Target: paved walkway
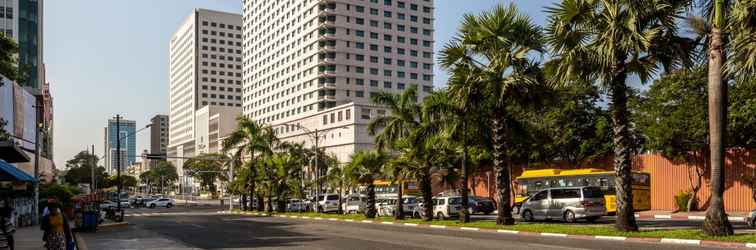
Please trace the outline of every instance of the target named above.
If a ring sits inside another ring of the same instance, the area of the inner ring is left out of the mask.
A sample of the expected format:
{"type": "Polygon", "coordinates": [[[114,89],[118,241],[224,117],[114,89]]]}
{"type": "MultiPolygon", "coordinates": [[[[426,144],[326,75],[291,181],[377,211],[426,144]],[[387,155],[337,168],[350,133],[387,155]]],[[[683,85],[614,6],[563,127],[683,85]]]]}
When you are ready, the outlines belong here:
{"type": "Polygon", "coordinates": [[[44,242],[42,241],[42,237],[43,233],[38,226],[32,226],[30,227],[18,228],[14,236],[16,247],[16,249],[23,250],[38,250],[44,248],[44,242]]]}

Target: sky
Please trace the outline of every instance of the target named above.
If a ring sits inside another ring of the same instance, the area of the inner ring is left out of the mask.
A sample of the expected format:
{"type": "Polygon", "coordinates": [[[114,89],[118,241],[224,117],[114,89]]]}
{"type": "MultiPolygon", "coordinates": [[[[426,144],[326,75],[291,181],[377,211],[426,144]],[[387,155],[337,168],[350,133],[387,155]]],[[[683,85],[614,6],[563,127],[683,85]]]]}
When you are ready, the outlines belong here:
{"type": "MultiPolygon", "coordinates": [[[[241,13],[241,0],[47,0],[44,7],[44,59],[54,101],[54,161],[59,169],[65,168],[65,162],[81,151],[95,145],[95,153],[102,157],[104,142],[103,127],[107,126],[107,120],[119,113],[127,119],[136,121],[137,129],[144,127],[154,115],[168,113],[168,69],[169,41],[173,33],[194,8],[203,8],[228,12],[241,13]]],[[[498,4],[513,2],[537,24],[543,25],[546,19],[543,8],[552,4],[555,0],[516,0],[512,1],[494,0],[435,0],[435,50],[439,51],[455,34],[462,16],[467,13],[474,14],[489,9],[498,4]]],[[[137,135],[137,154],[149,148],[149,129],[137,135]]],[[[438,87],[445,86],[446,73],[436,67],[434,85],[438,87]]]]}

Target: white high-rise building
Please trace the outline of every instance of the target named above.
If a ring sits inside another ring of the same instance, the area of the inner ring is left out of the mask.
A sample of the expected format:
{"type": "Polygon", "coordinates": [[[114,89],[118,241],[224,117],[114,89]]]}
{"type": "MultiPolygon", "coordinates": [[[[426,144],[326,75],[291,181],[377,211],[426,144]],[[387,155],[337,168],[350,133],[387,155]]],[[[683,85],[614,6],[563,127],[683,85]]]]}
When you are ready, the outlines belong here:
{"type": "MultiPolygon", "coordinates": [[[[169,157],[192,157],[196,155],[197,122],[195,112],[208,105],[240,110],[242,102],[242,17],[238,14],[221,12],[203,9],[195,9],[192,13],[178,29],[173,36],[170,43],[170,89],[168,146],[167,153],[169,157]]],[[[180,178],[184,177],[182,166],[184,161],[180,159],[171,159],[177,168],[180,178]]]]}
{"type": "Polygon", "coordinates": [[[259,122],[273,125],[282,140],[305,143],[308,148],[314,144],[313,134],[318,131],[319,147],[337,155],[340,162],[347,162],[354,152],[372,148],[374,141],[367,131],[367,125],[372,118],[386,114],[387,108],[371,104],[370,97],[381,92],[397,93],[416,85],[420,100],[432,90],[433,74],[433,9],[433,0],[371,0],[349,1],[321,0],[243,0],[244,26],[243,114],[259,122]]]}

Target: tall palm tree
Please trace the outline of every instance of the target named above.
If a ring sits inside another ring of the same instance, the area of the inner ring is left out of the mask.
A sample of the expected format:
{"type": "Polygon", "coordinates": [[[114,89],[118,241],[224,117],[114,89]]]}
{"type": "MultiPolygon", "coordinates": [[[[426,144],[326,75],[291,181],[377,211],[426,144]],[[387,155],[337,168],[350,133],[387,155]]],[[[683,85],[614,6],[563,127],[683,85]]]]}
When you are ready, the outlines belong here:
{"type": "Polygon", "coordinates": [[[508,144],[509,124],[513,119],[506,109],[511,105],[522,105],[532,101],[531,96],[532,88],[543,82],[538,64],[530,59],[544,52],[544,48],[541,29],[528,17],[520,13],[514,5],[506,6],[500,5],[491,10],[477,15],[465,15],[457,37],[446,46],[441,53],[441,65],[446,68],[476,73],[467,75],[475,78],[462,80],[456,89],[450,89],[454,96],[464,103],[474,101],[473,97],[481,97],[479,105],[488,105],[493,139],[493,155],[496,178],[497,195],[499,202],[497,224],[515,224],[511,211],[511,180],[507,152],[508,144]]]}
{"type": "MultiPolygon", "coordinates": [[[[338,194],[338,207],[337,213],[341,214],[343,213],[342,202],[342,197],[347,183],[347,179],[345,173],[344,168],[336,166],[329,168],[326,174],[325,179],[326,183],[338,194]]],[[[337,159],[334,157],[328,157],[334,160],[337,159]]]]}
{"type": "MultiPolygon", "coordinates": [[[[246,157],[252,162],[256,161],[256,154],[262,152],[269,152],[272,150],[264,140],[267,138],[269,139],[272,132],[270,128],[259,124],[256,122],[246,117],[242,116],[238,119],[237,129],[233,132],[225,139],[223,141],[223,146],[224,154],[235,151],[234,157],[238,162],[243,162],[246,157]]],[[[255,184],[254,180],[257,175],[254,162],[253,164],[247,164],[250,170],[247,183],[249,194],[249,199],[254,201],[255,193],[255,184]]],[[[259,198],[257,203],[260,203],[259,198]]]]}
{"type": "Polygon", "coordinates": [[[405,213],[403,203],[403,187],[405,186],[405,182],[411,178],[407,178],[407,173],[409,169],[413,164],[412,159],[407,158],[406,155],[400,155],[396,157],[389,160],[385,166],[384,171],[385,176],[392,179],[392,184],[398,187],[396,190],[397,200],[394,211],[394,220],[401,220],[405,219],[404,215],[405,213]]]}
{"type": "Polygon", "coordinates": [[[565,0],[546,10],[550,14],[547,30],[547,40],[555,57],[545,65],[549,76],[554,76],[553,81],[561,83],[567,83],[583,81],[596,82],[604,89],[608,90],[613,127],[614,149],[615,186],[617,194],[617,217],[615,228],[621,231],[637,231],[638,227],[634,217],[631,167],[631,147],[627,104],[629,88],[626,81],[629,76],[636,75],[644,83],[661,69],[668,71],[680,66],[691,66],[693,59],[693,41],[678,35],[677,22],[687,7],[688,1],[661,0],[643,1],[622,0],[610,1],[576,0],[565,0]]]}
{"type": "Polygon", "coordinates": [[[366,218],[375,218],[377,213],[374,181],[378,178],[380,178],[383,168],[388,159],[387,155],[381,151],[361,151],[351,156],[351,162],[344,170],[346,174],[352,182],[357,184],[366,185],[367,195],[366,209],[365,214],[366,218]]]}

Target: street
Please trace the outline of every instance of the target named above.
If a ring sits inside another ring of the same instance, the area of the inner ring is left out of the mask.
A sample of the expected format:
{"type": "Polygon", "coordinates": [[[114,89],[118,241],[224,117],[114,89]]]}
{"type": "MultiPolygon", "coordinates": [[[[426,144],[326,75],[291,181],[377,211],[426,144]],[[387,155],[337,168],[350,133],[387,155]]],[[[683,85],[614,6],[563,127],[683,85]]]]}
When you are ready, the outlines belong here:
{"type": "Polygon", "coordinates": [[[131,225],[121,227],[105,228],[95,233],[81,234],[88,249],[249,249],[253,248],[268,249],[716,249],[714,248],[697,248],[692,246],[604,240],[592,240],[538,236],[511,235],[488,232],[476,232],[448,229],[443,230],[430,228],[348,222],[303,220],[273,217],[253,217],[217,214],[214,209],[155,209],[150,212],[148,208],[128,211],[133,214],[127,218],[131,225]]]}

